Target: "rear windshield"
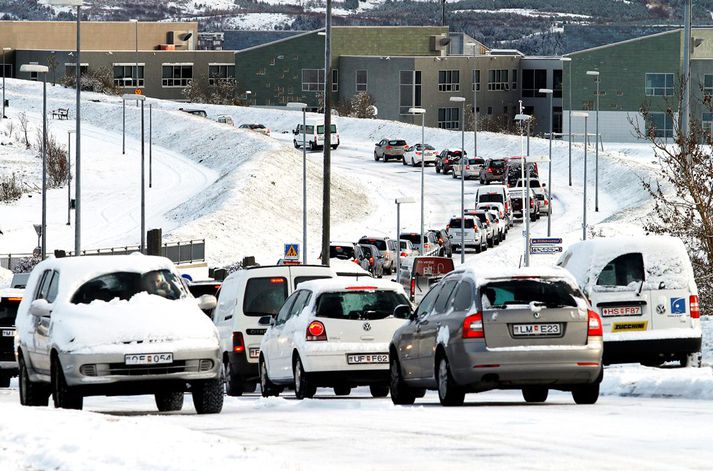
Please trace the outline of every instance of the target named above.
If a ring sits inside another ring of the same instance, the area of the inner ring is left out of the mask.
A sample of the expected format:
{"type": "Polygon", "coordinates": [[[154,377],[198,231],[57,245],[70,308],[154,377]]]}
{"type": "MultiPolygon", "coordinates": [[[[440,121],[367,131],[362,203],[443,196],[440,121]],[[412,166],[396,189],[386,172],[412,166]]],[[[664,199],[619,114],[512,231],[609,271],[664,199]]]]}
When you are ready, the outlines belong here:
{"type": "Polygon", "coordinates": [[[482,223],[486,223],[487,219],[486,215],[482,213],[478,213],[474,215],[477,216],[480,220],[482,223]]]}
{"type": "Polygon", "coordinates": [[[503,160],[494,160],[490,162],[490,167],[495,168],[504,168],[505,166],[505,161],[503,160]]]}
{"type": "Polygon", "coordinates": [[[247,316],[253,316],[276,315],[284,303],[288,295],[288,286],[286,278],[282,277],[267,277],[263,278],[253,278],[248,281],[245,290],[243,305],[243,313],[247,316]]]}
{"type": "MultiPolygon", "coordinates": [[[[317,133],[320,134],[324,134],[324,129],[325,131],[324,125],[318,125],[317,128],[317,133]]],[[[330,127],[331,133],[336,133],[337,131],[336,125],[335,124],[331,124],[330,127]]]]}
{"type": "Polygon", "coordinates": [[[260,124],[251,124],[250,127],[252,129],[264,129],[265,127],[264,125],[260,124]]]}
{"type": "Polygon", "coordinates": [[[388,140],[388,145],[395,146],[403,146],[407,145],[407,144],[405,140],[390,140],[389,142],[388,140]]]}
{"type": "Polygon", "coordinates": [[[317,302],[317,317],[350,320],[368,320],[383,319],[393,315],[394,309],[399,305],[404,304],[408,305],[407,299],[400,293],[386,290],[382,291],[358,291],[325,293],[321,295],[317,302]]]}
{"type": "Polygon", "coordinates": [[[454,151],[449,151],[448,154],[450,156],[458,156],[458,157],[462,155],[462,152],[460,150],[456,150],[454,151]]]}
{"type": "Polygon", "coordinates": [[[221,285],[220,283],[212,283],[209,284],[188,285],[188,289],[194,297],[198,298],[199,297],[206,294],[212,295],[216,295],[221,285]]]}
{"type": "Polygon", "coordinates": [[[503,203],[503,198],[502,194],[498,193],[483,193],[485,194],[480,194],[478,200],[479,203],[488,202],[492,202],[503,203]]]}
{"type": "Polygon", "coordinates": [[[413,244],[417,245],[421,243],[419,242],[420,236],[420,234],[400,234],[400,239],[408,240],[409,241],[413,244]]]}
{"type": "Polygon", "coordinates": [[[334,258],[343,259],[347,260],[355,258],[355,254],[354,247],[350,245],[340,245],[336,246],[330,246],[330,258],[334,258]]]}
{"type": "Polygon", "coordinates": [[[7,327],[15,325],[15,321],[17,310],[21,300],[21,298],[0,298],[0,326],[7,327]]]}
{"type": "Polygon", "coordinates": [[[326,276],[301,276],[299,277],[295,277],[294,280],[294,288],[297,289],[297,287],[300,283],[319,279],[327,279],[332,277],[326,276]]]}
{"type": "Polygon", "coordinates": [[[375,246],[381,251],[387,250],[386,242],[382,239],[371,239],[363,238],[359,240],[359,244],[364,244],[373,245],[375,246]]]}
{"type": "Polygon", "coordinates": [[[479,165],[483,165],[484,163],[484,159],[480,158],[475,158],[477,159],[471,159],[470,162],[472,164],[479,165]]]}
{"type": "Polygon", "coordinates": [[[577,307],[577,300],[580,296],[567,282],[559,280],[515,279],[511,280],[490,282],[481,287],[481,292],[483,308],[505,308],[510,305],[520,305],[534,302],[544,307],[577,307]]]}
{"type": "Polygon", "coordinates": [[[448,258],[432,257],[428,258],[419,258],[415,260],[413,269],[415,275],[423,276],[440,275],[444,275],[453,271],[454,267],[453,260],[448,258]]]}
{"type": "Polygon", "coordinates": [[[85,283],[75,292],[71,302],[75,304],[88,304],[96,300],[109,302],[114,299],[129,300],[136,294],[140,292],[146,292],[172,300],[183,298],[186,294],[184,286],[180,279],[168,269],[150,271],[142,274],[133,272],[116,272],[99,276],[85,283]]]}
{"type": "MultiPolygon", "coordinates": [[[[437,150],[434,147],[428,144],[426,144],[425,147],[426,150],[437,150]]],[[[422,145],[418,145],[417,148],[422,149],[423,149],[424,146],[422,145]]]]}
{"type": "MultiPolygon", "coordinates": [[[[449,221],[449,226],[456,229],[461,228],[461,219],[459,218],[454,218],[449,221]]],[[[471,229],[475,227],[474,219],[470,218],[466,218],[464,222],[466,230],[467,229],[471,229]]]]}

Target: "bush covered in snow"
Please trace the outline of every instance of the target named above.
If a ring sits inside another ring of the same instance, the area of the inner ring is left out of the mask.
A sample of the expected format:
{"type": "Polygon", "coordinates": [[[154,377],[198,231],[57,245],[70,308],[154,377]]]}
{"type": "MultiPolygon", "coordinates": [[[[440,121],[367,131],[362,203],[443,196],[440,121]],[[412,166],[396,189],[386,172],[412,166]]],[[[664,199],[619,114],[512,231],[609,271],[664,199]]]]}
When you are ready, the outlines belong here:
{"type": "MultiPolygon", "coordinates": [[[[82,73],[80,82],[82,91],[87,91],[115,95],[120,93],[114,83],[113,71],[106,67],[102,67],[97,69],[89,68],[87,71],[82,73]]],[[[73,74],[64,76],[60,83],[67,88],[75,88],[76,78],[73,74]]]]}
{"type": "Polygon", "coordinates": [[[0,202],[11,202],[16,200],[20,198],[22,194],[21,183],[16,177],[14,173],[10,176],[4,177],[0,177],[0,202]]]}

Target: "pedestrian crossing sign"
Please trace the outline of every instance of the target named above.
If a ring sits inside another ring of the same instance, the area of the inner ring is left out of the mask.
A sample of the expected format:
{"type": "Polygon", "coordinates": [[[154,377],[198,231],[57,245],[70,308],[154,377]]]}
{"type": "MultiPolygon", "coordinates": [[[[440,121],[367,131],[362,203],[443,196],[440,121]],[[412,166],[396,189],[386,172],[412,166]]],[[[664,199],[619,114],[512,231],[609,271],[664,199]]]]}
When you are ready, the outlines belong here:
{"type": "Polygon", "coordinates": [[[294,243],[290,244],[284,244],[284,260],[299,260],[299,256],[300,248],[299,244],[294,243]]]}

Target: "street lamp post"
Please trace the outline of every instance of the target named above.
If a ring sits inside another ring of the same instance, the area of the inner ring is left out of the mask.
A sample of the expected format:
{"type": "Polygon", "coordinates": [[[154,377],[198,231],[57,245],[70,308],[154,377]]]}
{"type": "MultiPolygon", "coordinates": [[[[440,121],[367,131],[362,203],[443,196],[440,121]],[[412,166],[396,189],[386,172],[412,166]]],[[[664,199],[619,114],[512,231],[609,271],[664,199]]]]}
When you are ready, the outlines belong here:
{"type": "Polygon", "coordinates": [[[125,100],[122,99],[122,155],[125,155],[125,129],[126,117],[125,119],[126,114],[125,110],[126,108],[125,104],[125,100]]]}
{"type": "Polygon", "coordinates": [[[68,154],[67,177],[67,198],[68,196],[67,205],[67,221],[66,225],[71,225],[71,134],[75,132],[74,130],[68,130],[68,149],[67,156],[68,154]]]}
{"type": "Polygon", "coordinates": [[[2,114],[0,114],[0,119],[6,118],[5,113],[5,81],[6,73],[5,71],[6,67],[5,56],[7,52],[11,50],[11,48],[5,47],[2,50],[2,114]]]}
{"type": "Polygon", "coordinates": [[[396,283],[400,282],[400,252],[401,254],[400,245],[400,205],[408,203],[415,203],[415,200],[411,197],[400,197],[395,199],[395,203],[397,206],[396,238],[397,245],[396,247],[397,251],[396,256],[396,283]]]}
{"type": "Polygon", "coordinates": [[[149,188],[152,188],[152,105],[150,102],[149,107],[149,188]]]}
{"type": "Polygon", "coordinates": [[[582,236],[582,240],[586,240],[586,234],[587,224],[586,222],[587,212],[586,208],[587,204],[587,138],[587,122],[589,113],[583,112],[577,112],[573,114],[576,117],[584,117],[584,146],[583,179],[583,209],[582,236]]]}
{"type": "Polygon", "coordinates": [[[455,96],[450,98],[449,101],[457,103],[461,103],[461,156],[459,164],[461,167],[461,209],[460,213],[461,229],[461,242],[460,246],[461,264],[464,263],[465,250],[464,239],[465,228],[464,217],[465,213],[464,194],[465,166],[464,163],[466,158],[464,144],[464,133],[465,125],[464,121],[465,101],[466,101],[464,97],[455,96]]]}
{"type": "Polygon", "coordinates": [[[521,169],[521,181],[524,183],[522,189],[522,210],[523,220],[525,224],[524,239],[524,265],[529,267],[529,249],[530,221],[530,213],[529,209],[530,201],[529,172],[529,166],[528,169],[528,175],[526,180],[525,169],[528,164],[527,156],[523,153],[523,125],[527,123],[528,129],[528,142],[529,140],[529,121],[532,115],[522,114],[522,103],[520,100],[520,112],[515,116],[515,120],[520,123],[521,149],[522,160],[521,169]]]}
{"type": "Polygon", "coordinates": [[[552,146],[553,110],[552,106],[553,94],[553,89],[539,89],[539,93],[543,93],[549,95],[549,107],[548,111],[549,119],[549,159],[550,161],[548,165],[548,187],[547,196],[549,205],[548,209],[547,226],[547,236],[551,237],[551,228],[552,198],[552,165],[551,161],[552,157],[552,146]]]}
{"type": "Polygon", "coordinates": [[[424,244],[424,169],[425,161],[424,163],[425,143],[425,116],[426,110],[423,108],[415,108],[413,107],[408,109],[408,112],[412,114],[420,114],[421,116],[421,147],[421,172],[420,179],[421,177],[420,188],[421,188],[420,195],[420,240],[421,242],[419,252],[422,256],[424,252],[423,248],[424,244]]]}
{"type": "Polygon", "coordinates": [[[300,109],[303,115],[302,133],[303,165],[303,238],[302,242],[303,260],[303,264],[307,265],[307,169],[306,146],[306,116],[307,104],[300,102],[290,102],[285,105],[289,108],[300,109]]]}
{"type": "Polygon", "coordinates": [[[571,123],[572,113],[572,81],[571,83],[572,75],[572,59],[568,57],[564,57],[560,59],[563,62],[569,62],[569,68],[568,79],[569,83],[568,88],[568,100],[569,104],[568,119],[568,132],[569,136],[568,140],[569,154],[569,163],[568,170],[569,182],[569,186],[572,186],[572,127],[571,123]]]}
{"type": "Polygon", "coordinates": [[[145,179],[145,153],[144,130],[144,106],[145,98],[143,95],[127,94],[122,95],[122,101],[125,102],[128,100],[137,100],[141,102],[141,228],[140,249],[141,253],[145,253],[146,237],[145,212],[146,201],[145,188],[146,190],[145,179]]]}
{"type": "MultiPolygon", "coordinates": [[[[479,81],[477,82],[475,81],[478,69],[476,68],[473,73],[473,86],[472,84],[473,92],[473,117],[474,121],[473,125],[474,139],[474,152],[473,156],[474,158],[478,156],[477,149],[477,123],[478,119],[477,96],[477,89],[479,85],[479,81]]],[[[472,42],[469,42],[465,44],[473,48],[473,54],[474,56],[477,44],[472,42]]],[[[477,68],[477,64],[473,66],[477,68]]]]}
{"type": "Polygon", "coordinates": [[[595,77],[596,89],[596,101],[595,124],[595,212],[598,212],[598,160],[599,138],[599,101],[600,95],[599,91],[600,81],[600,71],[586,71],[587,75],[595,77]]]}
{"type": "Polygon", "coordinates": [[[43,77],[43,103],[42,126],[42,203],[41,216],[42,220],[41,225],[41,259],[44,260],[46,255],[47,249],[46,241],[47,213],[46,183],[47,181],[47,157],[46,153],[47,141],[47,101],[46,90],[48,66],[32,64],[25,64],[21,66],[21,72],[32,73],[41,73],[43,77]]]}

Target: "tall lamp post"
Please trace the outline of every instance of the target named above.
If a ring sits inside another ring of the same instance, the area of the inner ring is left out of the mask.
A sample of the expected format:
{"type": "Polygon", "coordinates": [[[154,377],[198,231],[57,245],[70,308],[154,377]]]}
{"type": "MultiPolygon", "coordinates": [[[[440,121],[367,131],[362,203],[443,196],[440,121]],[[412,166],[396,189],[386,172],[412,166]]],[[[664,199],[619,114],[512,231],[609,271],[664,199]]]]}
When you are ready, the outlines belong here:
{"type": "Polygon", "coordinates": [[[415,203],[414,198],[410,197],[400,197],[395,199],[395,203],[397,206],[396,238],[397,243],[396,264],[396,282],[398,283],[400,280],[400,252],[401,254],[400,245],[400,205],[408,203],[415,203]]]}
{"type": "Polygon", "coordinates": [[[306,146],[306,111],[308,106],[306,103],[298,102],[290,102],[285,105],[289,108],[301,110],[303,115],[302,134],[303,164],[303,239],[302,237],[303,264],[307,265],[307,169],[306,146]]]}
{"type": "Polygon", "coordinates": [[[568,84],[568,101],[569,105],[568,116],[568,130],[569,138],[568,136],[569,158],[568,174],[569,178],[569,186],[572,186],[572,119],[572,65],[572,59],[568,57],[564,57],[559,60],[563,62],[569,63],[568,84]]]}
{"type": "Polygon", "coordinates": [[[600,71],[587,71],[586,75],[593,76],[596,84],[596,97],[595,132],[595,212],[598,212],[598,160],[599,138],[599,112],[600,104],[599,106],[600,94],[599,90],[600,82],[600,71]]]}
{"type": "MultiPolygon", "coordinates": [[[[473,156],[474,158],[478,156],[477,149],[477,137],[478,117],[477,96],[477,92],[480,84],[479,77],[479,69],[475,68],[477,69],[473,69],[473,82],[472,86],[473,90],[473,117],[474,121],[473,125],[474,139],[474,152],[473,156]],[[476,83],[476,78],[479,80],[476,83]]],[[[476,56],[475,51],[478,44],[471,42],[465,44],[473,48],[473,55],[476,56]]],[[[475,64],[474,67],[478,67],[475,64]]]]}
{"type": "Polygon", "coordinates": [[[587,224],[586,220],[587,214],[587,152],[587,122],[589,113],[583,112],[576,112],[572,114],[575,117],[580,117],[584,118],[584,137],[585,135],[584,144],[585,142],[584,149],[583,176],[583,197],[582,236],[582,240],[586,240],[587,236],[586,234],[587,224]]]}
{"type": "MultiPolygon", "coordinates": [[[[522,212],[525,225],[524,238],[524,265],[529,267],[530,210],[530,196],[528,160],[526,155],[522,155],[521,174],[521,181],[526,182],[522,189],[522,212]],[[525,178],[525,170],[526,166],[528,171],[528,179],[525,178]]],[[[524,154],[522,147],[523,147],[523,125],[528,125],[528,139],[529,137],[529,121],[532,117],[531,115],[523,114],[522,111],[522,104],[520,101],[520,113],[515,116],[515,120],[519,122],[520,126],[521,146],[521,154],[524,154]]]]}
{"type": "Polygon", "coordinates": [[[2,50],[2,114],[0,114],[0,119],[6,118],[5,113],[5,86],[6,68],[5,54],[12,49],[8,47],[4,47],[2,50]]]}
{"type": "Polygon", "coordinates": [[[128,100],[137,100],[141,102],[141,228],[140,249],[141,253],[145,253],[146,237],[145,212],[146,200],[145,189],[146,191],[145,178],[145,154],[144,131],[144,106],[145,98],[143,95],[129,94],[124,94],[121,99],[125,102],[128,100]]]}
{"type": "Polygon", "coordinates": [[[326,5],[325,38],[324,42],[325,46],[324,75],[324,128],[325,132],[324,136],[323,153],[324,157],[323,168],[323,198],[322,221],[322,242],[321,251],[322,263],[329,266],[329,252],[331,225],[331,128],[332,118],[331,114],[332,106],[332,54],[331,47],[332,25],[332,0],[327,0],[326,5]]]}
{"type": "Polygon", "coordinates": [[[425,116],[426,110],[423,108],[417,108],[413,107],[408,109],[408,112],[412,114],[420,114],[421,116],[421,147],[421,169],[420,176],[421,180],[420,185],[420,205],[421,203],[420,212],[420,240],[421,242],[419,252],[422,256],[424,253],[423,249],[424,243],[424,171],[425,135],[425,116]]]}
{"type": "Polygon", "coordinates": [[[19,71],[27,73],[41,73],[43,78],[43,103],[42,126],[42,203],[41,216],[42,220],[41,225],[41,259],[44,260],[47,252],[46,238],[47,212],[46,184],[47,180],[47,157],[46,153],[47,133],[47,103],[46,90],[48,66],[32,64],[24,64],[19,71]]]}
{"type": "Polygon", "coordinates": [[[552,200],[552,166],[551,162],[552,156],[553,109],[552,107],[553,89],[539,89],[539,93],[549,95],[549,107],[548,111],[549,119],[549,152],[548,157],[550,161],[548,165],[548,185],[547,196],[549,205],[548,209],[547,224],[547,236],[551,237],[551,226],[552,200]]]}
{"type": "Polygon", "coordinates": [[[464,219],[465,214],[464,193],[464,182],[465,178],[464,163],[464,159],[466,159],[464,144],[464,134],[465,124],[464,119],[465,103],[466,99],[463,97],[456,96],[450,97],[449,101],[461,104],[461,158],[459,164],[464,167],[461,171],[461,209],[460,213],[461,229],[461,242],[460,246],[461,264],[463,264],[465,260],[464,230],[465,226],[464,219]]]}
{"type": "Polygon", "coordinates": [[[72,130],[68,130],[68,150],[67,155],[68,155],[67,178],[67,198],[68,196],[67,205],[67,221],[66,225],[71,225],[71,135],[76,131],[72,130]]]}
{"type": "MultiPolygon", "coordinates": [[[[138,54],[138,23],[139,23],[138,19],[129,19],[129,22],[135,24],[135,65],[134,70],[132,73],[132,78],[134,89],[135,90],[139,88],[138,83],[138,75],[139,77],[138,70],[139,64],[138,59],[139,61],[138,54]]],[[[138,100],[137,103],[138,106],[138,100]]]]}
{"type": "Polygon", "coordinates": [[[149,107],[149,188],[152,188],[152,105],[150,102],[149,107]]]}

